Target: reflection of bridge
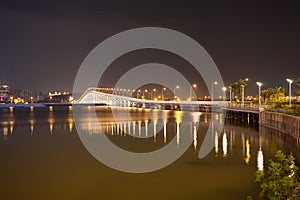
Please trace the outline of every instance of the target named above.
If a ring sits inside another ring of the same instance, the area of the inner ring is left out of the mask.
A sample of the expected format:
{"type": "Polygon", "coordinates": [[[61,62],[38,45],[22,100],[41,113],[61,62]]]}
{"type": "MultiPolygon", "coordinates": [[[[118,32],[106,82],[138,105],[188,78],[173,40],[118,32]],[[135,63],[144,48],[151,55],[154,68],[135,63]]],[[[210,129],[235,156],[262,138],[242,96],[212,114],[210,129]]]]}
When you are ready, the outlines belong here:
{"type": "Polygon", "coordinates": [[[174,110],[196,110],[205,111],[210,110],[211,107],[218,107],[225,104],[222,102],[200,101],[165,101],[141,99],[125,96],[117,95],[112,92],[110,93],[102,92],[100,88],[91,87],[87,89],[77,102],[81,104],[104,104],[110,106],[132,107],[149,108],[156,108],[174,110]]]}

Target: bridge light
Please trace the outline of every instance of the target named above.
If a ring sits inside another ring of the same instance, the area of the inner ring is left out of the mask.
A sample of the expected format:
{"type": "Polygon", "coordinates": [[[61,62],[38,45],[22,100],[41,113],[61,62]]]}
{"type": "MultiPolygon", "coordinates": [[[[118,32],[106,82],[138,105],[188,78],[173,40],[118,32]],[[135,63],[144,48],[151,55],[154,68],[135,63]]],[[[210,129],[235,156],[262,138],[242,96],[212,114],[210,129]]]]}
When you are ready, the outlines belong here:
{"type": "Polygon", "coordinates": [[[289,84],[289,105],[291,108],[291,101],[292,97],[291,90],[291,86],[293,82],[293,80],[286,78],[288,79],[286,79],[289,84]]]}
{"type": "Polygon", "coordinates": [[[259,108],[261,105],[261,89],[262,83],[260,82],[256,82],[257,86],[258,84],[259,90],[259,97],[258,95],[259,103],[259,108]]]}

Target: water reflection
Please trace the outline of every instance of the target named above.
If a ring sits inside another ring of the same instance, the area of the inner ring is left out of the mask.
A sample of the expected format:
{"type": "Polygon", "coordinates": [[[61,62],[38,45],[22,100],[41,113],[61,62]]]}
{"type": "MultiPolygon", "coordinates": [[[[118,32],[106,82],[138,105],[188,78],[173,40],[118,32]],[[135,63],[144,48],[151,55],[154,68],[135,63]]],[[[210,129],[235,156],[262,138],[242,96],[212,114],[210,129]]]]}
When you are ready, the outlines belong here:
{"type": "MultiPolygon", "coordinates": [[[[208,128],[208,122],[210,122],[210,114],[198,112],[166,111],[145,112],[142,110],[134,110],[131,120],[126,118],[116,122],[112,119],[108,112],[102,110],[103,116],[95,122],[87,116],[83,121],[80,128],[90,135],[106,134],[116,139],[126,136],[126,142],[130,144],[136,137],[138,142],[145,141],[137,136],[144,136],[147,141],[152,141],[152,145],[166,145],[175,137],[177,147],[180,148],[180,138],[182,134],[189,134],[192,140],[191,147],[196,151],[201,144],[208,128]],[[188,123],[190,128],[184,129],[182,123],[188,123]],[[148,136],[152,136],[150,140],[147,140],[148,136]]],[[[221,148],[222,152],[222,156],[216,159],[223,157],[229,158],[233,156],[241,156],[245,165],[256,164],[258,170],[263,170],[264,166],[264,159],[266,150],[275,154],[274,149],[282,148],[286,149],[299,160],[300,156],[298,144],[288,138],[279,132],[265,128],[261,128],[259,134],[257,130],[250,127],[240,127],[226,124],[223,130],[218,130],[212,125],[213,133],[211,137],[214,144],[214,148],[211,153],[218,157],[221,148]],[[278,148],[274,148],[277,144],[278,148]],[[258,159],[250,159],[254,157],[258,159]]],[[[72,133],[75,130],[74,121],[70,113],[58,114],[50,108],[50,112],[42,114],[32,111],[26,114],[9,113],[1,115],[0,132],[4,141],[14,139],[9,136],[22,127],[26,126],[30,136],[41,134],[37,129],[42,126],[47,126],[48,134],[52,135],[62,131],[72,133]]],[[[220,113],[213,115],[213,121],[221,120],[220,113]]]]}
{"type": "Polygon", "coordinates": [[[31,118],[29,122],[30,124],[30,135],[33,135],[34,131],[34,120],[32,119],[31,118]]]}
{"type": "Polygon", "coordinates": [[[6,128],[5,126],[3,129],[3,140],[7,140],[8,130],[7,126],[6,128]]]}
{"type": "Polygon", "coordinates": [[[223,156],[226,157],[227,155],[227,147],[228,145],[227,140],[227,136],[225,132],[223,135],[222,143],[223,151],[223,156]]]}
{"type": "Polygon", "coordinates": [[[218,155],[218,151],[219,149],[218,144],[219,146],[218,142],[219,140],[218,136],[218,132],[216,131],[215,130],[214,139],[214,145],[216,157],[218,155]]]}
{"type": "Polygon", "coordinates": [[[112,119],[110,112],[105,109],[99,111],[98,121],[92,120],[88,116],[83,118],[80,127],[89,138],[99,138],[108,137],[112,142],[128,151],[137,152],[149,152],[171,144],[176,151],[184,147],[184,136],[190,137],[190,147],[183,156],[169,167],[157,172],[140,175],[135,175],[117,172],[100,164],[93,159],[84,148],[76,131],[74,120],[69,112],[58,112],[56,108],[51,112],[39,112],[35,109],[32,113],[12,113],[8,111],[0,114],[0,148],[1,158],[0,163],[5,172],[1,176],[2,199],[21,199],[25,195],[35,194],[53,199],[59,199],[50,195],[54,192],[59,195],[63,194],[65,199],[71,199],[78,195],[84,199],[111,198],[111,194],[119,194],[117,200],[121,196],[132,195],[133,188],[137,199],[144,198],[146,193],[150,200],[156,197],[147,194],[147,189],[156,184],[164,185],[164,192],[159,194],[161,199],[169,199],[175,196],[195,198],[214,199],[241,199],[248,195],[257,196],[259,188],[254,182],[254,171],[266,169],[268,161],[279,148],[296,157],[299,166],[299,144],[281,133],[264,127],[259,129],[249,126],[240,126],[226,123],[223,130],[218,130],[217,126],[213,125],[213,131],[207,136],[213,146],[210,152],[204,159],[197,158],[203,142],[211,120],[220,120],[220,113],[218,116],[202,113],[156,111],[155,115],[151,115],[151,111],[133,110],[130,118],[124,117],[117,121],[112,119]],[[116,193],[116,182],[121,186],[116,193]],[[148,134],[149,138],[140,138],[139,134],[144,137],[148,134]],[[66,191],[66,185],[70,186],[66,191]],[[105,190],[99,190],[100,186],[105,190]],[[210,191],[222,191],[218,193],[210,191]],[[11,195],[20,195],[16,197],[11,195]]]}
{"type": "Polygon", "coordinates": [[[14,122],[12,121],[9,122],[10,126],[10,134],[14,133],[13,132],[14,126],[14,122]]]}
{"type": "Polygon", "coordinates": [[[257,166],[258,170],[263,171],[264,166],[264,162],[263,153],[261,149],[258,151],[257,160],[257,166]]]}
{"type": "Polygon", "coordinates": [[[246,154],[245,163],[248,164],[249,164],[251,156],[250,149],[250,143],[248,139],[246,141],[246,154]]]}

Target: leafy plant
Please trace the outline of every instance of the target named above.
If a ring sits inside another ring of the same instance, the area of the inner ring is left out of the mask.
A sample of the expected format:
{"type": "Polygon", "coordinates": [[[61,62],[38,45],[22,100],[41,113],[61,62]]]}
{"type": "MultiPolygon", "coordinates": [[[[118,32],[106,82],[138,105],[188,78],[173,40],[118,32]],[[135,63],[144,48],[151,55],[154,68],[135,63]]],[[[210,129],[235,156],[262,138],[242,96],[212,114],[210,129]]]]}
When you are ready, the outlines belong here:
{"type": "Polygon", "coordinates": [[[293,156],[289,156],[285,155],[282,151],[278,151],[275,156],[276,160],[275,161],[271,160],[268,168],[266,172],[262,171],[256,171],[256,182],[261,183],[260,188],[261,188],[260,197],[266,197],[271,200],[300,200],[300,189],[299,172],[299,168],[295,165],[293,156]]]}

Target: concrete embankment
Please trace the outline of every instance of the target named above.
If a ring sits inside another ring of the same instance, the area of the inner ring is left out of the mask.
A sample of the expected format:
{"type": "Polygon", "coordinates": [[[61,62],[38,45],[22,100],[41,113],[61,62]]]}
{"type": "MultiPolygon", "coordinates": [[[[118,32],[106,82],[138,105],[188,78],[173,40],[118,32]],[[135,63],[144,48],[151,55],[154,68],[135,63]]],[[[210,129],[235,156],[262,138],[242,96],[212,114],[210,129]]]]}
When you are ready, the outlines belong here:
{"type": "Polygon", "coordinates": [[[268,112],[264,111],[266,112],[261,112],[260,115],[259,123],[260,125],[275,129],[283,132],[294,138],[298,141],[300,141],[300,117],[293,116],[285,114],[280,113],[268,112]]]}

